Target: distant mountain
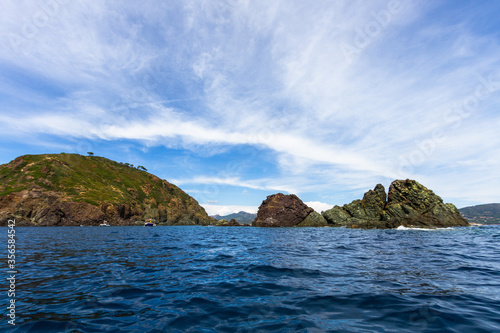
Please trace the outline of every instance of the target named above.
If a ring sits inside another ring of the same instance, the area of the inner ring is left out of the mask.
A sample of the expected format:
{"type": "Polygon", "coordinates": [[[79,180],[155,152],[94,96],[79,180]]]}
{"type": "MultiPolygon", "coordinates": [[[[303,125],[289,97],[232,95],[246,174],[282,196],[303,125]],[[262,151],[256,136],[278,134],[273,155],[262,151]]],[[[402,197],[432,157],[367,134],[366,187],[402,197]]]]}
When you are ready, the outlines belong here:
{"type": "Polygon", "coordinates": [[[225,220],[230,221],[231,219],[235,219],[238,223],[243,224],[251,224],[254,219],[256,218],[257,214],[248,213],[243,211],[240,211],[240,212],[227,215],[223,216],[217,215],[211,216],[214,218],[218,220],[224,219],[225,220]]]}
{"type": "Polygon", "coordinates": [[[500,203],[492,203],[490,204],[486,204],[466,207],[459,209],[460,213],[471,223],[489,224],[500,224],[500,203]]]}
{"type": "Polygon", "coordinates": [[[176,186],[149,173],[142,167],[136,168],[127,163],[120,163],[102,157],[63,153],[59,154],[27,155],[21,156],[7,164],[0,165],[0,225],[6,225],[8,219],[15,219],[18,225],[38,225],[43,226],[66,225],[98,225],[105,220],[114,225],[128,225],[141,224],[148,219],[152,219],[161,225],[182,225],[197,224],[206,225],[215,223],[214,219],[210,218],[198,202],[176,186]]]}

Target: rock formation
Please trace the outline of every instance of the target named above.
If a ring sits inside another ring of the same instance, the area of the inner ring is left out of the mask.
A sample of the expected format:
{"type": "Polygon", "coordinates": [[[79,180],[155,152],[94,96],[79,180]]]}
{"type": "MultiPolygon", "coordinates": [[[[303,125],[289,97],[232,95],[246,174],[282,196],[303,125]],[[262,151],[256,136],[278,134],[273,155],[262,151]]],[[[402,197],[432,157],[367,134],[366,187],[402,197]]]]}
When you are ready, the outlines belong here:
{"type": "Polygon", "coordinates": [[[396,180],[390,185],[387,205],[382,219],[391,220],[396,220],[405,226],[440,227],[468,226],[469,224],[461,215],[457,208],[452,204],[445,204],[441,198],[432,191],[415,181],[406,179],[408,180],[396,180]]]}
{"type": "Polygon", "coordinates": [[[195,200],[176,186],[151,174],[133,167],[96,156],[83,156],[75,154],[54,154],[50,155],[28,155],[19,157],[7,164],[0,166],[0,225],[6,225],[8,219],[16,219],[16,225],[38,225],[43,226],[66,225],[97,225],[106,220],[113,225],[143,225],[144,221],[151,218],[157,221],[159,225],[185,225],[196,224],[207,225],[215,222],[195,200]]]}
{"type": "Polygon", "coordinates": [[[351,228],[377,228],[381,229],[390,228],[395,228],[401,225],[408,227],[442,227],[469,226],[468,222],[461,216],[457,208],[451,204],[445,204],[441,198],[415,180],[395,180],[389,187],[388,200],[383,186],[379,184],[374,189],[367,192],[361,200],[356,200],[342,207],[336,206],[329,210],[322,212],[323,216],[331,226],[345,226],[351,228]]]}
{"type": "Polygon", "coordinates": [[[232,220],[228,221],[224,219],[221,219],[217,221],[216,226],[242,226],[234,219],[230,219],[232,220]]]}
{"type": "Polygon", "coordinates": [[[262,203],[259,208],[256,219],[252,222],[252,226],[263,227],[293,227],[298,225],[306,219],[314,210],[306,205],[295,195],[286,195],[279,193],[267,197],[262,203]]]}
{"type": "Polygon", "coordinates": [[[323,227],[328,226],[328,224],[325,218],[320,214],[314,211],[313,211],[301,222],[296,226],[299,227],[323,227]]]}

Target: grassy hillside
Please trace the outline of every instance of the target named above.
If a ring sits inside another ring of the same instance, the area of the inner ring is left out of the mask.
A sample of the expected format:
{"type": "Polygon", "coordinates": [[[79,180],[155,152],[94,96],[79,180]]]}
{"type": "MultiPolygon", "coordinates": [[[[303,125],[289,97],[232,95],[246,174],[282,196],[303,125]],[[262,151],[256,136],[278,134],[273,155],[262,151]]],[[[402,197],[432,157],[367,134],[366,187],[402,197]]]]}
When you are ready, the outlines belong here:
{"type": "Polygon", "coordinates": [[[71,202],[76,203],[85,203],[99,208],[108,219],[119,219],[124,220],[152,218],[166,224],[189,224],[193,223],[207,224],[211,221],[202,207],[191,197],[176,186],[145,171],[101,157],[64,154],[28,155],[19,157],[7,164],[0,166],[0,195],[3,199],[4,206],[8,200],[11,206],[20,197],[20,193],[25,193],[24,197],[35,192],[54,195],[57,203],[71,202]]]}
{"type": "Polygon", "coordinates": [[[472,223],[489,224],[500,224],[500,203],[492,203],[490,204],[478,205],[474,206],[466,207],[459,209],[461,213],[468,221],[472,223]]]}

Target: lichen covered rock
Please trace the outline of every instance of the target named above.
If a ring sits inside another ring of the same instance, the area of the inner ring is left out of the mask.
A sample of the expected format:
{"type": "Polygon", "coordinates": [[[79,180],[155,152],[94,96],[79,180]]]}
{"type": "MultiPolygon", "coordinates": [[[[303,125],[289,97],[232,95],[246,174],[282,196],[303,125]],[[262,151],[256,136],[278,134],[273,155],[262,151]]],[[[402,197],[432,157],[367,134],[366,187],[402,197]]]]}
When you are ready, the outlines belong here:
{"type": "Polygon", "coordinates": [[[322,212],[322,216],[324,217],[328,224],[339,227],[340,226],[346,226],[348,219],[352,217],[352,215],[342,207],[336,205],[332,208],[328,210],[322,212]]]}
{"type": "Polygon", "coordinates": [[[313,211],[300,223],[296,226],[301,227],[321,227],[328,226],[328,223],[324,217],[320,214],[314,211],[313,211]]]}
{"type": "Polygon", "coordinates": [[[469,224],[461,215],[456,207],[452,204],[445,204],[441,198],[432,191],[415,181],[407,179],[408,180],[396,180],[390,185],[386,210],[385,219],[389,220],[397,220],[400,224],[405,226],[430,227],[443,227],[468,226],[469,224]]]}
{"type": "Polygon", "coordinates": [[[333,226],[345,226],[349,228],[359,228],[368,229],[377,228],[381,229],[396,228],[401,225],[408,227],[445,227],[468,226],[469,224],[460,214],[457,208],[452,204],[445,204],[439,196],[416,181],[407,179],[394,181],[390,186],[387,201],[384,187],[380,183],[372,190],[368,191],[361,200],[356,200],[342,207],[336,206],[329,210],[322,212],[323,217],[333,226]]]}

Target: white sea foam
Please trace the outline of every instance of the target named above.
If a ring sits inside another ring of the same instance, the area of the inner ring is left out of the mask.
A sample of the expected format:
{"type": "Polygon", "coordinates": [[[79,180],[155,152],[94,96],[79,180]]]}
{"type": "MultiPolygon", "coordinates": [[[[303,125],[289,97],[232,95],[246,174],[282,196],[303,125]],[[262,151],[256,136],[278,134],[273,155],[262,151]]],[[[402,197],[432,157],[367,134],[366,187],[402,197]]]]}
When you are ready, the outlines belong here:
{"type": "Polygon", "coordinates": [[[428,231],[445,230],[450,230],[454,228],[426,228],[410,227],[406,227],[402,225],[398,227],[397,226],[396,230],[415,230],[428,231]]]}

